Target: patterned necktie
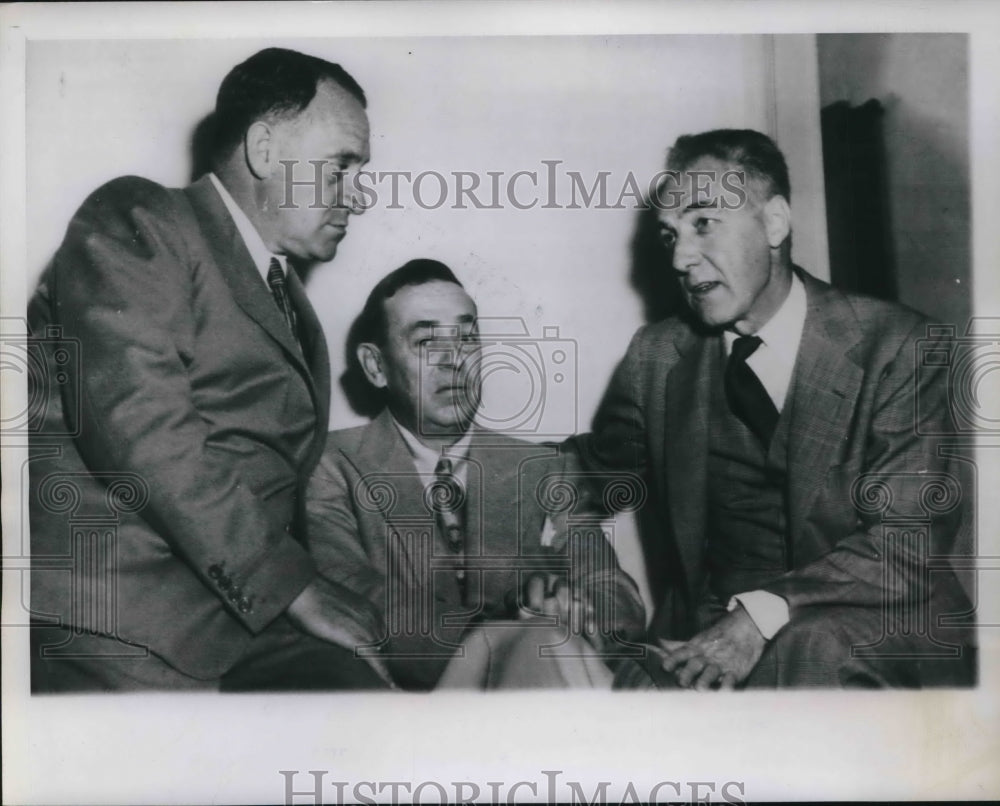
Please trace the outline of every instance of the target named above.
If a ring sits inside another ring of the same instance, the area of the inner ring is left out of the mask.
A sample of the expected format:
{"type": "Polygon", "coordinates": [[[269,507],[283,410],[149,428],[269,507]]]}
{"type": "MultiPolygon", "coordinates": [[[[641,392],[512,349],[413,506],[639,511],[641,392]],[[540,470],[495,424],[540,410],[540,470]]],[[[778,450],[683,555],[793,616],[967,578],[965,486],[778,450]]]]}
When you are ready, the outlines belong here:
{"type": "MultiPolygon", "coordinates": [[[[438,462],[435,469],[435,479],[432,489],[432,505],[436,515],[436,520],[450,551],[461,556],[464,562],[465,544],[465,527],[464,518],[465,490],[454,474],[451,460],[443,456],[438,462]]],[[[462,603],[466,604],[467,594],[467,582],[465,567],[461,565],[456,568],[456,578],[459,588],[462,603]]]]}
{"type": "Polygon", "coordinates": [[[279,261],[276,257],[271,257],[267,277],[267,281],[275,301],[293,335],[297,333],[295,314],[287,291],[286,280],[279,261]]]}
{"type": "Polygon", "coordinates": [[[765,447],[769,446],[779,415],[775,405],[758,377],[746,362],[762,343],[761,338],[754,336],[741,336],[735,340],[726,366],[724,379],[726,396],[731,411],[745,423],[761,441],[765,447]]]}

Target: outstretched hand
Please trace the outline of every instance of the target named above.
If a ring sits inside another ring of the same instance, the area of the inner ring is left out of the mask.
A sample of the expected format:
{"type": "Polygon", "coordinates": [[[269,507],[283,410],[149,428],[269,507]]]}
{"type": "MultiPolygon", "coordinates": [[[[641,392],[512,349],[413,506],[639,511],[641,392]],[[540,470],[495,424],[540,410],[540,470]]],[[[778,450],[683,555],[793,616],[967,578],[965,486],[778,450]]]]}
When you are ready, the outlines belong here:
{"type": "Polygon", "coordinates": [[[668,654],[662,665],[667,672],[673,672],[679,685],[684,688],[707,690],[711,688],[732,689],[747,678],[759,660],[766,645],[766,641],[743,606],[738,606],[710,627],[686,642],[660,642],[668,654]]]}

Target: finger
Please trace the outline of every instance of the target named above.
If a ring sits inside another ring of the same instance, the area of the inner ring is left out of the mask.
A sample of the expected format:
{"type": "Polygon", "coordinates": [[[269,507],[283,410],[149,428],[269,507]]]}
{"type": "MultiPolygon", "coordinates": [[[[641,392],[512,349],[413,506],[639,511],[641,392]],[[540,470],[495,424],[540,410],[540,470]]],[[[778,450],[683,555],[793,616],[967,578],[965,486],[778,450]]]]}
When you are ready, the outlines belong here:
{"type": "Polygon", "coordinates": [[[578,623],[575,619],[576,615],[573,610],[568,589],[557,582],[552,599],[556,606],[556,611],[561,617],[570,621],[571,625],[578,623]]]}
{"type": "Polygon", "coordinates": [[[719,678],[722,672],[720,667],[714,663],[709,663],[705,668],[698,676],[695,682],[694,686],[696,690],[703,691],[709,690],[712,686],[719,678]]]}
{"type": "Polygon", "coordinates": [[[530,576],[525,586],[526,604],[528,608],[537,611],[541,611],[545,597],[545,579],[541,575],[535,574],[530,576]]]}
{"type": "Polygon", "coordinates": [[[719,682],[719,690],[734,690],[737,681],[735,673],[731,672],[727,672],[720,677],[719,682]]]}
{"type": "Polygon", "coordinates": [[[556,597],[548,596],[543,601],[541,610],[545,615],[554,616],[559,616],[559,606],[556,597]]]}
{"type": "Polygon", "coordinates": [[[705,667],[705,661],[699,657],[694,657],[687,661],[676,673],[676,678],[679,685],[684,688],[690,687],[696,676],[700,674],[705,667]]]}
{"type": "Polygon", "coordinates": [[[674,649],[668,653],[661,666],[667,671],[672,671],[679,666],[687,662],[697,654],[695,650],[689,645],[683,644],[676,644],[674,649]]]}
{"type": "Polygon", "coordinates": [[[663,639],[657,639],[657,642],[662,649],[669,653],[674,652],[686,643],[682,641],[675,641],[663,639]]]}

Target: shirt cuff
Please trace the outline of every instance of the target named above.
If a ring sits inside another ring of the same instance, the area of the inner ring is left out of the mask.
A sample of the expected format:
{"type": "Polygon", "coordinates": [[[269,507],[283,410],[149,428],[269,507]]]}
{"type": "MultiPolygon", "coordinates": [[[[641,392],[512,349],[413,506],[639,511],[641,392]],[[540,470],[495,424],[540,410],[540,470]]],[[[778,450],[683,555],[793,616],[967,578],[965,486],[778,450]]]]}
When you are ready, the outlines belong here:
{"type": "Polygon", "coordinates": [[[756,590],[732,596],[726,608],[729,612],[733,611],[738,604],[742,605],[758,629],[766,640],[770,640],[789,620],[789,611],[787,601],[780,596],[761,590],[756,590]]]}

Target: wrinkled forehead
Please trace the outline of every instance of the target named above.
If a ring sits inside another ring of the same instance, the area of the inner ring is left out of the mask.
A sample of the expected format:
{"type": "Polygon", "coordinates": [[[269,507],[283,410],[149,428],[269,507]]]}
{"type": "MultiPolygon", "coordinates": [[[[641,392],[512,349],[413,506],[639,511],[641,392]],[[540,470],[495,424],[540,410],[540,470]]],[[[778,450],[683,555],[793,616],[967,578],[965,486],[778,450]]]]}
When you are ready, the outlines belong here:
{"type": "Polygon", "coordinates": [[[667,221],[681,217],[689,211],[700,209],[711,209],[728,210],[739,209],[754,201],[754,195],[747,172],[739,165],[704,156],[682,169],[668,168],[663,174],[657,186],[656,196],[653,200],[661,220],[667,221]]]}

